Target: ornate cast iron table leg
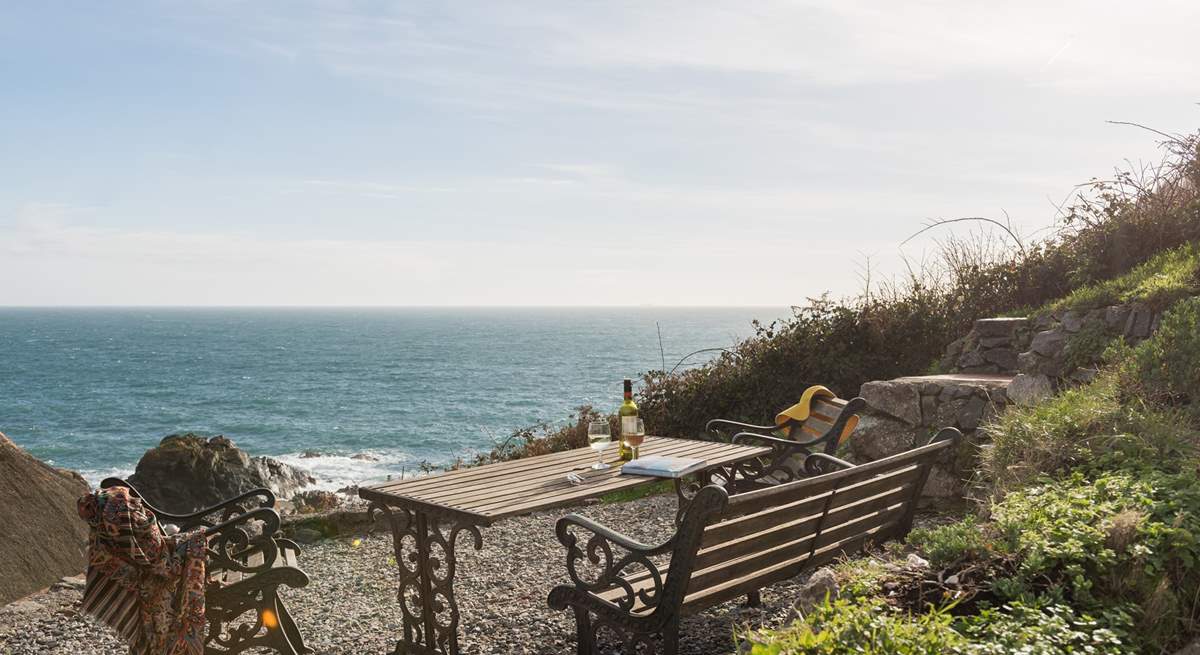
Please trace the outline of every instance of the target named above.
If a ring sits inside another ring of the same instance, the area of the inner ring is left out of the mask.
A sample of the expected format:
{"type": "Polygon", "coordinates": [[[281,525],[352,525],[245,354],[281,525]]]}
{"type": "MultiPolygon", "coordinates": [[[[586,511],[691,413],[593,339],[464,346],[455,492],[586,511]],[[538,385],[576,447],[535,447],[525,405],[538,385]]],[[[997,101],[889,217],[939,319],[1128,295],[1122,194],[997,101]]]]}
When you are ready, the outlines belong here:
{"type": "Polygon", "coordinates": [[[373,517],[378,512],[386,515],[393,537],[395,558],[399,579],[398,599],[402,611],[403,637],[397,641],[394,653],[398,655],[455,655],[459,654],[458,637],[459,610],[455,599],[453,585],[456,563],[455,548],[458,535],[464,531],[472,536],[475,550],[482,548],[482,537],[478,526],[453,522],[418,510],[401,507],[390,507],[373,503],[369,509],[373,517]]]}

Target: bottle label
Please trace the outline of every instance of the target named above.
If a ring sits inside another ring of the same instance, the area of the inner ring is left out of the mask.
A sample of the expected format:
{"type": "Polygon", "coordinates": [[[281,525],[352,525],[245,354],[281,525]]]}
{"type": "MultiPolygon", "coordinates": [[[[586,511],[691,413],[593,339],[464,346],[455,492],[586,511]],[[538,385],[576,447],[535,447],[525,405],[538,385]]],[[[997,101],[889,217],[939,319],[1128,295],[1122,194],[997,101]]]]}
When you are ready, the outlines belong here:
{"type": "Polygon", "coordinates": [[[625,416],[621,418],[621,431],[622,435],[633,434],[636,430],[636,426],[637,416],[625,416]]]}

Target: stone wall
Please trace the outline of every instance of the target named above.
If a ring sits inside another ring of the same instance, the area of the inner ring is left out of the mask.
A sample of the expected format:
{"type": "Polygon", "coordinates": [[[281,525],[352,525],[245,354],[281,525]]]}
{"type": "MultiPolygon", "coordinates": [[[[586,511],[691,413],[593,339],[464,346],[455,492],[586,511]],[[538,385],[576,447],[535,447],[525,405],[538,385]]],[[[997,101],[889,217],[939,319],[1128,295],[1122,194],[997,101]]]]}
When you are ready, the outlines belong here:
{"type": "Polygon", "coordinates": [[[955,427],[963,431],[966,441],[954,459],[937,463],[924,491],[927,498],[949,498],[961,495],[984,435],[975,433],[977,427],[1010,404],[1032,404],[1067,385],[1090,381],[1096,373],[1097,360],[1105,346],[1119,335],[1134,344],[1152,335],[1161,320],[1161,313],[1144,304],[1130,304],[1089,310],[1065,310],[1046,312],[1030,317],[979,319],[968,334],[948,345],[939,367],[947,374],[909,377],[864,383],[859,393],[869,404],[850,443],[853,459],[860,462],[877,460],[923,444],[942,427],[955,427]]]}
{"type": "Polygon", "coordinates": [[[1032,336],[1028,319],[1023,318],[990,318],[977,320],[968,334],[948,345],[939,366],[942,371],[949,372],[1001,374],[1017,372],[1018,364],[1018,355],[1029,347],[1032,336]]]}
{"type": "Polygon", "coordinates": [[[1042,313],[1031,318],[1030,323],[1034,332],[1028,350],[1018,355],[1018,373],[1010,388],[1010,397],[1018,404],[1031,404],[1051,395],[1058,389],[1072,383],[1084,383],[1094,378],[1100,352],[1091,350],[1122,335],[1128,343],[1135,344],[1147,338],[1156,330],[1161,319],[1161,312],[1143,304],[1128,304],[1088,310],[1064,310],[1042,313]]]}
{"type": "Polygon", "coordinates": [[[956,498],[962,495],[964,480],[969,473],[977,450],[975,432],[977,427],[1009,403],[1006,389],[1012,376],[992,373],[958,374],[906,377],[892,380],[868,382],[861,387],[860,394],[868,403],[869,410],[863,414],[850,443],[855,461],[871,461],[899,453],[925,443],[939,430],[945,427],[956,427],[963,431],[967,441],[955,455],[937,463],[927,482],[923,496],[930,498],[956,498]]]}

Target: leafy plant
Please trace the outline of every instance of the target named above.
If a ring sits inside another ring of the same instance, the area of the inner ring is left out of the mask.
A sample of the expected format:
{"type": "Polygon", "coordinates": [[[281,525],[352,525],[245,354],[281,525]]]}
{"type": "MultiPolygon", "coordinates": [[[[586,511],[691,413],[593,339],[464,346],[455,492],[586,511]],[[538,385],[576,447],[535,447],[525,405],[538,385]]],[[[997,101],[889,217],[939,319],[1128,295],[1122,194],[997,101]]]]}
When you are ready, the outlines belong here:
{"type": "Polygon", "coordinates": [[[1200,298],[1191,298],[1177,304],[1165,313],[1160,326],[1152,338],[1138,345],[1133,352],[1133,370],[1143,390],[1164,400],[1189,402],[1195,396],[1200,386],[1200,298]]]}
{"type": "Polygon", "coordinates": [[[1066,343],[1065,352],[1065,370],[1069,372],[1081,368],[1092,367],[1103,363],[1105,354],[1111,347],[1115,341],[1123,338],[1111,335],[1103,321],[1091,320],[1086,322],[1078,332],[1069,336],[1066,343]]]}
{"type": "Polygon", "coordinates": [[[908,542],[920,552],[934,567],[944,568],[964,560],[979,559],[989,556],[993,548],[984,531],[984,526],[979,525],[974,517],[969,516],[956,523],[930,528],[913,529],[909,535],[908,542]]]}

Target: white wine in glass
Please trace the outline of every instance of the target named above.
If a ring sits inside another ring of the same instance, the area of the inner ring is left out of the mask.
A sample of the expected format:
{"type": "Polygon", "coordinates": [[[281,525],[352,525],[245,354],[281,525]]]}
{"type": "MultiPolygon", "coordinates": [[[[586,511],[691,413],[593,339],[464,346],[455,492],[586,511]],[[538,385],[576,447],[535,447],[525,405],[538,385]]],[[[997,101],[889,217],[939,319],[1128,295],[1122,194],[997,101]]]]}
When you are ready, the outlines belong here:
{"type": "Polygon", "coordinates": [[[608,421],[597,421],[589,423],[588,430],[588,436],[589,446],[597,452],[598,458],[597,462],[591,466],[592,469],[599,470],[610,468],[610,465],[603,462],[603,452],[612,444],[610,428],[608,421]]]}
{"type": "Polygon", "coordinates": [[[644,441],[645,435],[645,427],[644,420],[640,418],[635,418],[630,421],[631,430],[623,435],[623,442],[632,452],[632,458],[637,459],[640,455],[640,447],[644,441]]]}

